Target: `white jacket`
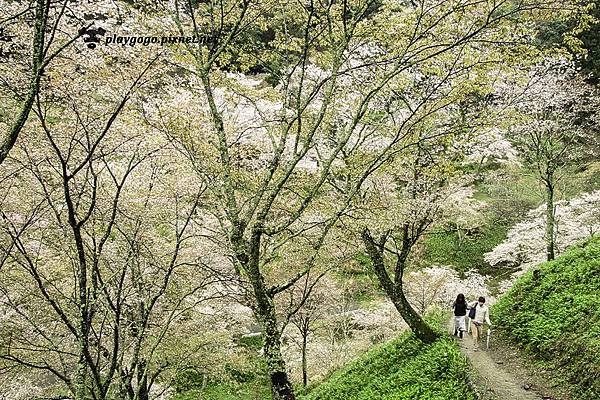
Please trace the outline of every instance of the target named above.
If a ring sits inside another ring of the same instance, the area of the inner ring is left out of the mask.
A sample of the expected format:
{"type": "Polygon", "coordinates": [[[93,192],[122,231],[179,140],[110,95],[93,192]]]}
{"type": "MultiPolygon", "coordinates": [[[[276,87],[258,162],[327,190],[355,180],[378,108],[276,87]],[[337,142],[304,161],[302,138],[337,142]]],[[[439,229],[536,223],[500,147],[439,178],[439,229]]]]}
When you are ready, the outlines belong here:
{"type": "Polygon", "coordinates": [[[489,309],[487,305],[485,303],[483,306],[479,305],[478,301],[474,302],[474,303],[470,304],[470,308],[471,308],[475,307],[476,313],[475,312],[475,317],[473,320],[483,323],[485,321],[488,325],[492,325],[491,324],[489,316],[489,309]]]}

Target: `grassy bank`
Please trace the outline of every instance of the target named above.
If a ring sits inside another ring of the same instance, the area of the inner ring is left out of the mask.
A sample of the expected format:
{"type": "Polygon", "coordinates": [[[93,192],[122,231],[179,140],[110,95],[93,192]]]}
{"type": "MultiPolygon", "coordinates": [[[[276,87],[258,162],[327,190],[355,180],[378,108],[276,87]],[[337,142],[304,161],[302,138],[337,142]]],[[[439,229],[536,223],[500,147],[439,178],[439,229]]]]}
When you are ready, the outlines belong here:
{"type": "Polygon", "coordinates": [[[580,400],[596,400],[600,398],[600,238],[598,236],[571,249],[554,261],[540,265],[537,272],[530,271],[518,280],[508,293],[499,300],[492,310],[495,320],[506,335],[551,368],[559,370],[563,383],[573,385],[580,400]]]}
{"type": "Polygon", "coordinates": [[[433,344],[425,345],[416,339],[412,333],[407,332],[396,339],[376,347],[335,373],[308,393],[300,397],[303,400],[341,400],[394,399],[465,400],[476,399],[467,382],[467,361],[460,353],[455,344],[445,335],[433,344]]]}

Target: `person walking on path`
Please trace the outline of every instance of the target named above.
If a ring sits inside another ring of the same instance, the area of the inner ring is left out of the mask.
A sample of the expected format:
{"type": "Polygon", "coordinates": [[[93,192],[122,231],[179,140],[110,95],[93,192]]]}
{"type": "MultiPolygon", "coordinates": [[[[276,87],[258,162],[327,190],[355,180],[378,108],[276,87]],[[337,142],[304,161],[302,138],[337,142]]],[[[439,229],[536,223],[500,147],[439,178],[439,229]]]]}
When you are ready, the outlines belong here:
{"type": "Polygon", "coordinates": [[[471,304],[470,307],[469,317],[471,318],[471,329],[473,340],[473,344],[474,346],[473,351],[477,351],[479,344],[479,339],[483,337],[483,325],[485,321],[491,329],[491,324],[489,316],[489,309],[485,302],[485,297],[479,297],[478,301],[471,304]]]}
{"type": "Polygon", "coordinates": [[[453,304],[454,316],[454,335],[462,339],[463,335],[466,330],[466,325],[465,321],[466,317],[466,312],[468,307],[464,295],[460,293],[453,304]]]}

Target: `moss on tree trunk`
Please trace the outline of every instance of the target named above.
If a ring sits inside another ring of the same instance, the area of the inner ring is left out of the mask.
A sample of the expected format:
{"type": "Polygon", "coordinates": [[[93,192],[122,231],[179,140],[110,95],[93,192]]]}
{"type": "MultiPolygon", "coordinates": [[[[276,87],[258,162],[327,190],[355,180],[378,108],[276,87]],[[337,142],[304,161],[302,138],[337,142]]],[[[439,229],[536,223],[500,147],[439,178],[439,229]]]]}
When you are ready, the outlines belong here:
{"type": "MultiPolygon", "coordinates": [[[[362,239],[373,265],[372,266],[381,286],[400,314],[409,327],[420,340],[426,343],[433,343],[439,335],[429,327],[421,317],[414,310],[407,300],[403,290],[402,279],[402,274],[404,266],[404,260],[399,259],[397,263],[396,273],[393,281],[387,271],[383,255],[383,248],[385,243],[385,239],[381,239],[379,244],[374,240],[366,228],[362,234],[362,239]]],[[[409,254],[406,252],[402,252],[398,257],[409,254]]]]}

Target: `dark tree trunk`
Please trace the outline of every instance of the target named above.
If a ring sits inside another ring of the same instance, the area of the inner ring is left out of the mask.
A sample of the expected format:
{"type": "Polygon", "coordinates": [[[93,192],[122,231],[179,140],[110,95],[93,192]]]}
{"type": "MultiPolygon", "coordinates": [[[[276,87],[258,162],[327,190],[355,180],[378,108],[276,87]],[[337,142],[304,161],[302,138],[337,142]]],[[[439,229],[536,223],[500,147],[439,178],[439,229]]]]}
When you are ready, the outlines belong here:
{"type": "Polygon", "coordinates": [[[233,240],[234,247],[238,250],[237,257],[247,274],[253,289],[255,301],[254,311],[263,329],[264,335],[264,353],[271,382],[272,400],[295,400],[293,388],[288,376],[284,359],[281,353],[281,331],[279,330],[274,302],[274,294],[268,290],[266,283],[259,267],[260,259],[259,255],[262,232],[259,226],[253,229],[251,242],[245,246],[239,237],[233,240]],[[245,248],[249,250],[249,255],[240,250],[245,248]]]}
{"type": "Polygon", "coordinates": [[[409,327],[421,341],[428,343],[432,343],[438,338],[438,334],[434,332],[411,306],[405,296],[402,290],[397,290],[394,294],[394,298],[390,297],[395,307],[409,327]]]}
{"type": "Polygon", "coordinates": [[[275,318],[274,312],[265,310],[267,315],[261,316],[265,333],[264,352],[271,381],[272,395],[272,400],[296,400],[291,383],[287,374],[285,362],[282,356],[281,351],[280,332],[277,326],[277,322],[275,318]]]}
{"type": "Polygon", "coordinates": [[[35,98],[39,91],[42,71],[41,70],[44,55],[43,51],[45,43],[45,35],[47,27],[47,20],[46,9],[48,6],[46,0],[37,0],[36,4],[35,19],[35,27],[33,43],[32,77],[30,82],[28,91],[15,120],[0,144],[0,164],[2,164],[15,144],[19,134],[26,123],[34,102],[35,98]]]}
{"type": "Polygon", "coordinates": [[[149,398],[148,383],[146,367],[146,363],[143,359],[138,365],[137,378],[138,389],[137,390],[138,394],[136,400],[148,400],[149,398]]]}
{"type": "Polygon", "coordinates": [[[307,338],[308,332],[303,332],[302,351],[302,372],[303,386],[306,387],[308,382],[307,373],[307,338]]]}
{"type": "Polygon", "coordinates": [[[547,260],[549,261],[554,260],[555,256],[555,241],[554,228],[555,224],[554,205],[554,187],[550,177],[545,181],[546,191],[546,246],[547,260]]]}
{"type": "MultiPolygon", "coordinates": [[[[368,254],[373,264],[373,269],[383,289],[413,333],[422,341],[426,343],[432,343],[438,338],[438,334],[433,331],[413,309],[406,298],[403,291],[402,278],[402,268],[397,269],[396,275],[393,282],[386,269],[382,250],[385,240],[382,240],[383,243],[377,244],[366,228],[362,234],[362,239],[368,254]]],[[[398,264],[402,263],[401,260],[398,264]]]]}

